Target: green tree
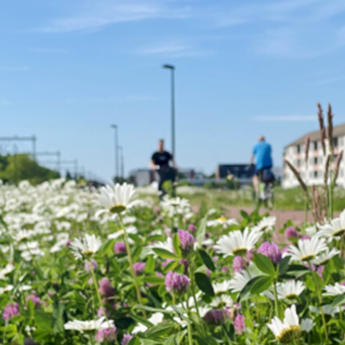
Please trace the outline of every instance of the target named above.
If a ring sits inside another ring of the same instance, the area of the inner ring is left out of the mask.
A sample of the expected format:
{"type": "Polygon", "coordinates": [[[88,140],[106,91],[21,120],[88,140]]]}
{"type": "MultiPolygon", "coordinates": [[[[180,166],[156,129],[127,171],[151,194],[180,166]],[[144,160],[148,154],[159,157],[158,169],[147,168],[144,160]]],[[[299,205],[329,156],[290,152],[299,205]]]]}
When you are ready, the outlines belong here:
{"type": "Polygon", "coordinates": [[[21,155],[16,155],[0,156],[0,177],[3,181],[16,184],[22,180],[28,180],[30,183],[35,185],[51,179],[59,178],[60,174],[57,172],[41,166],[35,161],[31,159],[29,155],[25,154],[19,154],[21,155]]]}

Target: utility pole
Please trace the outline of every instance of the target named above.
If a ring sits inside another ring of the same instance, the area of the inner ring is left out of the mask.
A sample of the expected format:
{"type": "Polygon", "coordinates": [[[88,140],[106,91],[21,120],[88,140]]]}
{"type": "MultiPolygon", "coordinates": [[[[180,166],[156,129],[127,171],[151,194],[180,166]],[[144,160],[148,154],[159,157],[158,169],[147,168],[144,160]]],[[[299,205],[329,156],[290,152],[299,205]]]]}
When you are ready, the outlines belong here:
{"type": "Polygon", "coordinates": [[[175,81],[174,70],[175,72],[175,67],[171,65],[163,65],[163,68],[169,69],[171,72],[171,138],[172,142],[171,142],[173,158],[176,162],[176,158],[175,155],[176,154],[175,147],[175,81]]]}
{"type": "Polygon", "coordinates": [[[0,141],[31,141],[32,143],[32,159],[35,160],[36,160],[36,143],[37,139],[34,134],[32,137],[20,137],[16,136],[10,137],[0,137],[0,141]]]}
{"type": "Polygon", "coordinates": [[[116,179],[119,175],[119,171],[118,156],[118,126],[114,124],[112,124],[111,127],[114,128],[114,132],[115,150],[115,174],[114,181],[116,184],[116,179]]]}

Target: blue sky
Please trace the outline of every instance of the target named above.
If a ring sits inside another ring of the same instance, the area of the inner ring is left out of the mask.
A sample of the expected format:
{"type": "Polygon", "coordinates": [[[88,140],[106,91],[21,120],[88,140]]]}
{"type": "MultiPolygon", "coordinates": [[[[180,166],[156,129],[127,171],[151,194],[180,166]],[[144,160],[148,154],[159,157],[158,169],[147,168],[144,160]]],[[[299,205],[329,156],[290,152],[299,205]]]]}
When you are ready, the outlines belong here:
{"type": "MultiPolygon", "coordinates": [[[[170,146],[170,105],[169,72],[160,67],[165,63],[174,64],[176,68],[176,104],[177,162],[179,166],[199,168],[208,173],[213,172],[218,163],[248,163],[252,147],[260,134],[264,134],[273,147],[275,165],[281,165],[282,147],[297,137],[317,128],[316,113],[316,102],[321,102],[324,108],[331,102],[335,115],[335,124],[343,123],[345,119],[344,90],[345,4],[343,0],[324,1],[314,0],[229,1],[167,0],[41,0],[23,1],[12,0],[1,3],[0,20],[0,136],[20,135],[27,136],[36,134],[38,151],[61,151],[63,160],[78,159],[79,165],[107,180],[114,174],[114,148],[111,122],[119,125],[119,139],[124,148],[126,171],[139,167],[146,167],[158,138],[165,138],[168,150],[170,146]]],[[[1,149],[11,152],[14,148],[12,144],[1,142],[1,149]]],[[[28,150],[30,144],[17,143],[17,151],[28,150]]]]}

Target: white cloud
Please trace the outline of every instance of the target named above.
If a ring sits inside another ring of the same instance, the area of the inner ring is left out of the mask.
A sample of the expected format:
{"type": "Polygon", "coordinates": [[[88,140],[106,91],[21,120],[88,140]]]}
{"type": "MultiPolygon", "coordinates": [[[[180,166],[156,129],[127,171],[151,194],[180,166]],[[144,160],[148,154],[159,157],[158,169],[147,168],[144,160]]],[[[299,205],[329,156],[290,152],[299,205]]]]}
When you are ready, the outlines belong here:
{"type": "Polygon", "coordinates": [[[253,120],[261,122],[300,122],[311,121],[315,121],[317,120],[316,116],[297,116],[293,115],[291,116],[256,116],[252,118],[253,120]]]}
{"type": "Polygon", "coordinates": [[[53,20],[46,26],[36,29],[36,31],[51,33],[60,33],[84,30],[96,30],[111,24],[162,18],[187,18],[190,14],[190,8],[184,5],[183,7],[177,8],[168,5],[168,2],[162,1],[147,1],[147,2],[135,0],[117,1],[101,0],[96,2],[87,2],[87,5],[79,8],[79,12],[74,15],[63,18],[58,18],[53,20]]]}
{"type": "Polygon", "coordinates": [[[154,55],[162,57],[165,56],[174,58],[185,57],[191,56],[189,57],[203,56],[213,54],[208,51],[202,51],[197,49],[190,45],[178,44],[170,43],[172,44],[166,44],[158,45],[147,48],[142,49],[138,51],[139,54],[146,55],[154,55]]]}

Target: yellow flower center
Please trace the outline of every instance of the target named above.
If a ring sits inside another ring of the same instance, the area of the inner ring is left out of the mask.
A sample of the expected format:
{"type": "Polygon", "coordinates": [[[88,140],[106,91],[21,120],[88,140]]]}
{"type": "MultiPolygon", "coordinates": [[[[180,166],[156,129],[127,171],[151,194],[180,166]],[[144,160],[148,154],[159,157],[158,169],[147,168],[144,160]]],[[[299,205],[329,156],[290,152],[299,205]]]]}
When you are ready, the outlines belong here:
{"type": "Polygon", "coordinates": [[[309,254],[311,255],[302,256],[301,260],[304,261],[308,261],[308,262],[315,258],[315,255],[313,254],[309,254]]]}
{"type": "Polygon", "coordinates": [[[345,233],[345,229],[341,229],[337,230],[337,231],[333,233],[333,237],[340,236],[344,234],[345,233]]]}
{"type": "Polygon", "coordinates": [[[90,250],[86,251],[85,250],[82,254],[84,257],[89,258],[93,256],[94,252],[90,250]]]}
{"type": "Polygon", "coordinates": [[[236,256],[242,256],[246,255],[248,250],[246,249],[248,248],[238,248],[234,250],[233,249],[233,254],[236,256]]]}
{"type": "Polygon", "coordinates": [[[113,213],[120,213],[126,210],[126,206],[125,206],[121,204],[116,204],[110,208],[110,212],[113,213]]]}
{"type": "Polygon", "coordinates": [[[119,233],[124,231],[122,229],[118,229],[117,232],[119,232],[119,233]]]}
{"type": "Polygon", "coordinates": [[[295,326],[291,326],[287,329],[283,330],[276,338],[280,343],[285,344],[289,344],[296,340],[300,337],[301,333],[301,329],[299,325],[295,326]]]}
{"type": "Polygon", "coordinates": [[[298,295],[294,293],[293,293],[286,295],[285,298],[288,299],[293,299],[298,298],[298,295]]]}
{"type": "Polygon", "coordinates": [[[225,217],[221,217],[217,219],[217,220],[221,222],[224,222],[228,219],[225,217]]]}

